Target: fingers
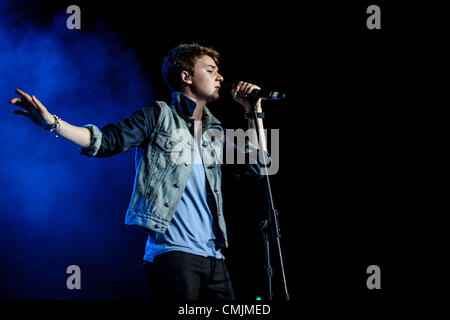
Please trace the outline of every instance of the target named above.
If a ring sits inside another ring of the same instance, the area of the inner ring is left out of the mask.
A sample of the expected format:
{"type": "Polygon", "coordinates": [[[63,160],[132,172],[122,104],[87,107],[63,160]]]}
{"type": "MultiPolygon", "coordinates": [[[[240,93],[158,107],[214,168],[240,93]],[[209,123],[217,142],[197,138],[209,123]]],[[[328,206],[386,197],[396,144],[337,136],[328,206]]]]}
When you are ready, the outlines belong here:
{"type": "Polygon", "coordinates": [[[47,118],[48,112],[46,108],[42,104],[34,95],[31,96],[24,92],[18,89],[14,91],[22,97],[13,98],[9,102],[11,104],[19,106],[26,110],[14,110],[13,114],[25,116],[30,119],[39,126],[44,127],[46,123],[46,119],[45,121],[43,117],[47,118]]]}
{"type": "Polygon", "coordinates": [[[15,89],[15,92],[20,95],[24,98],[29,102],[32,103],[32,99],[31,98],[28,94],[24,92],[19,89],[15,89]]]}
{"type": "Polygon", "coordinates": [[[11,100],[10,99],[9,103],[14,105],[19,106],[26,109],[30,107],[30,104],[23,98],[15,98],[11,100]]]}
{"type": "Polygon", "coordinates": [[[246,97],[254,90],[260,90],[261,88],[253,84],[246,82],[240,81],[237,85],[233,90],[233,94],[236,98],[236,94],[237,96],[246,97]]]}
{"type": "Polygon", "coordinates": [[[38,108],[39,109],[43,109],[45,108],[41,102],[33,95],[32,98],[32,100],[34,103],[38,108]]]}
{"type": "Polygon", "coordinates": [[[14,98],[8,102],[11,104],[17,104],[17,105],[21,103],[21,99],[19,98],[14,98]]]}
{"type": "Polygon", "coordinates": [[[32,98],[32,100],[36,109],[39,113],[43,113],[43,112],[47,111],[47,110],[43,104],[33,95],[32,98]]]}
{"type": "Polygon", "coordinates": [[[21,96],[23,98],[15,98],[9,101],[11,105],[12,104],[25,108],[33,107],[39,109],[43,105],[37,99],[36,97],[32,97],[19,89],[15,89],[15,92],[21,96]]]}
{"type": "Polygon", "coordinates": [[[20,110],[16,110],[12,112],[14,113],[13,114],[21,115],[26,116],[28,117],[29,115],[27,111],[20,110]]]}
{"type": "Polygon", "coordinates": [[[243,82],[241,88],[241,95],[245,97],[249,94],[250,90],[253,85],[250,83],[243,82]]]}

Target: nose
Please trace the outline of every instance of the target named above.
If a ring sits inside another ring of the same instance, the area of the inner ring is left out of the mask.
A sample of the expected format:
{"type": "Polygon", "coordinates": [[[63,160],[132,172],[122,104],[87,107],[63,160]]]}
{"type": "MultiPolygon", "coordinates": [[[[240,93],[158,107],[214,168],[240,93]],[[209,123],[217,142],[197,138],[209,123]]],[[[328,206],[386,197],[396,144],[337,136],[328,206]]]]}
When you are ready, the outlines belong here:
{"type": "Polygon", "coordinates": [[[223,82],[224,78],[223,79],[222,75],[218,74],[218,76],[217,81],[222,82],[223,82]]]}

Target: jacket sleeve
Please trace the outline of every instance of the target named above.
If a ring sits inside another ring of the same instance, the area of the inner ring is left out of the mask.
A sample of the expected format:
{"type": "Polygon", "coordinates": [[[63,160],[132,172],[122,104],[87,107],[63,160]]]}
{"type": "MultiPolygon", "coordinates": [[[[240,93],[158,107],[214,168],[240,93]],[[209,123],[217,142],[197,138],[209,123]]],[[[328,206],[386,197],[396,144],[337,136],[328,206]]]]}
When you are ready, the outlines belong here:
{"type": "Polygon", "coordinates": [[[105,126],[100,130],[97,126],[90,124],[83,126],[91,130],[91,142],[89,146],[81,149],[81,153],[89,157],[97,157],[99,158],[108,157],[119,153],[128,151],[133,148],[141,145],[148,140],[155,128],[161,113],[157,104],[153,104],[152,106],[136,111],[129,117],[115,124],[109,124],[105,126]]]}

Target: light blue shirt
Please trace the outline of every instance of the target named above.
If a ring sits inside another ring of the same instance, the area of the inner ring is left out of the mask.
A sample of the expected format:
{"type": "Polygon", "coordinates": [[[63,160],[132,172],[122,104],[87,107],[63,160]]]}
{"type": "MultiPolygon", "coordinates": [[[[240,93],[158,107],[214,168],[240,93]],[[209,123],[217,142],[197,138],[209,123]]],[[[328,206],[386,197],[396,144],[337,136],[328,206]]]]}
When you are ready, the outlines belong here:
{"type": "Polygon", "coordinates": [[[163,253],[170,251],[180,251],[206,257],[214,257],[220,259],[225,259],[220,250],[216,248],[215,242],[216,238],[216,229],[212,214],[207,202],[207,182],[201,156],[199,150],[198,146],[195,142],[194,160],[189,178],[183,194],[168,228],[164,234],[150,231],[146,245],[144,259],[146,261],[152,262],[155,257],[163,253]]]}

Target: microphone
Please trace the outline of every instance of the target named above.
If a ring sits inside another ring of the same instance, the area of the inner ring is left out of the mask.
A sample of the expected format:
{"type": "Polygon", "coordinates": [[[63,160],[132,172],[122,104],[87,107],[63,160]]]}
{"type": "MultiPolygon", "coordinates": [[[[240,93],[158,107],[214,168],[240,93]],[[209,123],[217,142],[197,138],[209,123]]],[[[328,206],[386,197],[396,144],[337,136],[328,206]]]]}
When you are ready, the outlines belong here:
{"type": "MultiPolygon", "coordinates": [[[[286,95],[283,93],[275,91],[271,91],[263,89],[259,90],[252,90],[252,92],[246,97],[247,99],[256,101],[259,99],[269,100],[274,101],[278,101],[282,100],[286,98],[286,95]]],[[[223,88],[227,90],[231,90],[237,86],[237,83],[227,83],[223,85],[223,88]]]]}

